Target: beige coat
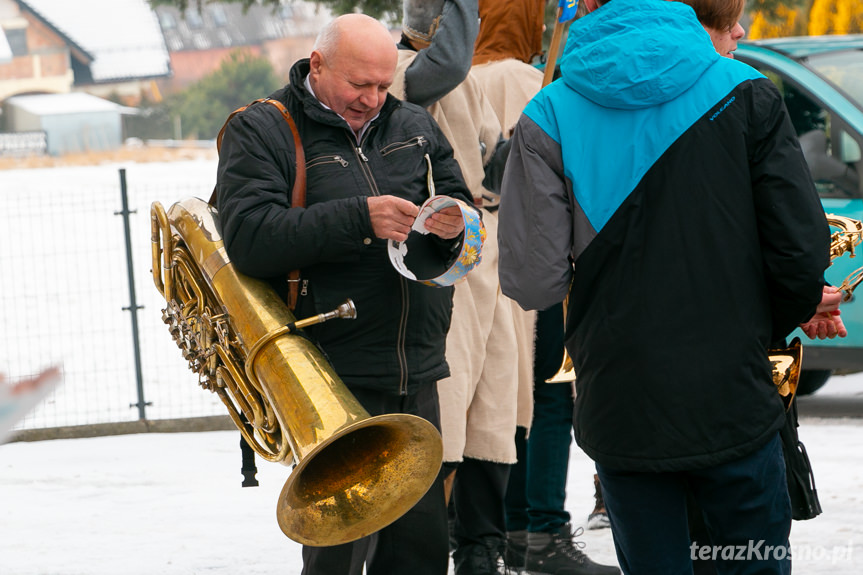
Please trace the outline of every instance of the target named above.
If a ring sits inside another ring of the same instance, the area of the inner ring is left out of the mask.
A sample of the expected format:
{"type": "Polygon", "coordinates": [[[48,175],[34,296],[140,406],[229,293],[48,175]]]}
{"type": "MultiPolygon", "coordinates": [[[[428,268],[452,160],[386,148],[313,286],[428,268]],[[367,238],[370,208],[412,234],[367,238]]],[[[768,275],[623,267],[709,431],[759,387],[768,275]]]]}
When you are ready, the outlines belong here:
{"type": "Polygon", "coordinates": [[[541,88],[543,79],[543,72],[538,69],[519,60],[511,58],[473,66],[471,72],[488,98],[489,102],[496,113],[503,129],[504,137],[509,138],[525,106],[541,88]]]}
{"type": "MultiPolygon", "coordinates": [[[[503,463],[514,463],[516,459],[514,439],[516,426],[524,419],[529,423],[532,413],[532,400],[526,404],[518,404],[519,388],[524,386],[531,394],[533,363],[533,344],[535,313],[523,311],[516,303],[501,293],[497,273],[497,216],[483,208],[483,219],[487,232],[481,263],[455,286],[452,322],[447,338],[447,358],[452,375],[438,383],[441,408],[441,421],[445,461],[459,461],[464,457],[503,463]],[[517,419],[519,407],[529,411],[517,419]]],[[[452,145],[468,187],[477,200],[483,196],[484,165],[490,158],[501,134],[500,123],[493,107],[470,73],[464,82],[428,109],[452,145]]],[[[394,82],[389,91],[399,98],[405,98],[404,73],[417,53],[401,50],[394,82]]]]}

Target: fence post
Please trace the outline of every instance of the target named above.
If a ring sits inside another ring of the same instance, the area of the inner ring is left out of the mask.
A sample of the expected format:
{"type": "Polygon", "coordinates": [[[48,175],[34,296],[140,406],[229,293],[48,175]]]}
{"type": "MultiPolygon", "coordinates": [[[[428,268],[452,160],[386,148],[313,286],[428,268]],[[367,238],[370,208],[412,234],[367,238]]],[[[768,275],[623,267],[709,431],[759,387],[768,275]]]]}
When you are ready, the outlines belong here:
{"type": "Polygon", "coordinates": [[[145,406],[153,404],[145,402],[142,373],[137,310],[144,307],[137,305],[134,276],[129,214],[136,212],[129,211],[126,178],[126,169],[119,169],[122,204],[122,211],[114,214],[123,216],[125,237],[128,278],[130,297],[130,305],[121,309],[131,311],[133,341],[136,375],[136,379],[138,402],[130,404],[130,407],[137,407],[140,421],[146,419],[145,406]]]}

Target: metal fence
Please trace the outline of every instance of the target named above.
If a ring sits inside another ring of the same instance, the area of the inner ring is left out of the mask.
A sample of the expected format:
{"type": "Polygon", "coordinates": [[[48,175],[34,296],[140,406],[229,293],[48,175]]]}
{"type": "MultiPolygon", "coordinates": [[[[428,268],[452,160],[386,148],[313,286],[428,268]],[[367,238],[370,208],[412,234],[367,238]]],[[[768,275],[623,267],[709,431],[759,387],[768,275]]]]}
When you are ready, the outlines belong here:
{"type": "Polygon", "coordinates": [[[62,168],[8,170],[0,171],[0,371],[13,381],[51,365],[63,365],[64,382],[16,428],[35,429],[107,423],[223,415],[227,413],[216,396],[198,387],[197,378],[187,367],[160,318],[165,302],[154,286],[151,270],[150,204],[157,200],[167,207],[186,196],[209,197],[215,180],[216,162],[211,153],[190,161],[62,168]]]}
{"type": "Polygon", "coordinates": [[[47,135],[46,131],[32,131],[26,132],[7,133],[0,132],[0,156],[17,156],[40,155],[45,154],[48,148],[47,135]]]}

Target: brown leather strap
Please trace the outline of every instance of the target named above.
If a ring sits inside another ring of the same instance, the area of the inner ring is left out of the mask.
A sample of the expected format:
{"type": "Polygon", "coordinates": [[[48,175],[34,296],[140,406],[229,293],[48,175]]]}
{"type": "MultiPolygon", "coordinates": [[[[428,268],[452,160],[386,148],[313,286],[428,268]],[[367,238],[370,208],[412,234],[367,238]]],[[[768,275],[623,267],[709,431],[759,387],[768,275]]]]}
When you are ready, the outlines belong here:
{"type": "Polygon", "coordinates": [[[266,99],[264,101],[274,106],[278,109],[289,126],[292,132],[295,147],[296,165],[296,174],[291,199],[291,207],[305,207],[306,197],[306,177],[304,149],[295,123],[291,115],[282,103],[276,100],[266,99]]]}
{"type": "MultiPolygon", "coordinates": [[[[306,177],[304,149],[294,120],[284,105],[279,101],[267,98],[262,98],[235,110],[229,115],[219,132],[215,143],[219,152],[226,128],[231,119],[237,114],[252,105],[259,102],[265,102],[272,105],[278,109],[284,119],[288,124],[294,140],[296,163],[296,171],[293,188],[291,194],[291,207],[306,207],[306,177]]],[[[293,311],[297,302],[300,277],[300,270],[294,269],[289,272],[287,280],[289,288],[288,301],[288,308],[293,311]]],[[[215,207],[217,196],[216,186],[208,203],[215,207]]]]}
{"type": "MultiPolygon", "coordinates": [[[[291,207],[305,207],[306,199],[306,176],[304,151],[297,127],[291,115],[282,103],[276,100],[266,99],[264,101],[276,107],[280,112],[292,131],[295,146],[296,170],[294,184],[291,196],[291,207]]],[[[294,269],[289,272],[287,280],[289,289],[287,304],[290,310],[294,310],[297,303],[300,278],[300,269],[294,269]]]]}

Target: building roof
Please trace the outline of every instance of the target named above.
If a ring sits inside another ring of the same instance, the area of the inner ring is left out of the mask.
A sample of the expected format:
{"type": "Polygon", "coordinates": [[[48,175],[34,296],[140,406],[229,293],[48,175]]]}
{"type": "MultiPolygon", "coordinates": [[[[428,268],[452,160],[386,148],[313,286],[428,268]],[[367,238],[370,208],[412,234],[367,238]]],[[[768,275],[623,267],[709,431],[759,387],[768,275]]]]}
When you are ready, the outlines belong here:
{"type": "Polygon", "coordinates": [[[329,10],[311,2],[295,1],[279,6],[252,4],[246,12],[240,3],[206,3],[199,12],[195,3],[191,1],[189,8],[183,13],[173,6],[155,6],[156,11],[168,49],[173,52],[229,48],[261,44],[279,38],[316,36],[325,23],[332,17],[329,10]]]}
{"type": "Polygon", "coordinates": [[[166,76],[170,74],[169,57],[156,15],[145,0],[18,0],[22,7],[29,9],[84,49],[93,59],[89,66],[90,75],[94,83],[101,83],[166,76]]]}
{"type": "Polygon", "coordinates": [[[75,114],[76,113],[109,112],[121,112],[126,109],[119,104],[82,92],[73,92],[62,94],[47,94],[14,96],[7,99],[7,103],[38,116],[75,114]]]}

